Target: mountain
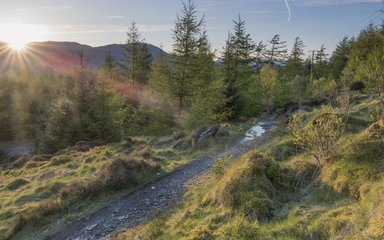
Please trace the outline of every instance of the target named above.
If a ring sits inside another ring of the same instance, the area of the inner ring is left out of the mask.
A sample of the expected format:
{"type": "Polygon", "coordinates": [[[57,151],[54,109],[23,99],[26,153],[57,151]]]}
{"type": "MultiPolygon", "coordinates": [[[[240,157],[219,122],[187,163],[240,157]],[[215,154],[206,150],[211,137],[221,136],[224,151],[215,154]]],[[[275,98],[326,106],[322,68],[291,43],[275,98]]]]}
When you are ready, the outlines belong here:
{"type": "MultiPolygon", "coordinates": [[[[20,69],[31,69],[36,71],[49,70],[57,72],[64,72],[73,69],[80,61],[79,53],[82,51],[86,63],[90,68],[95,69],[102,67],[106,55],[110,53],[117,62],[121,63],[124,59],[124,44],[114,44],[97,47],[92,47],[87,45],[83,45],[75,42],[60,42],[48,41],[46,42],[35,42],[31,43],[22,51],[18,52],[9,48],[7,44],[3,42],[0,42],[0,74],[4,74],[13,70],[20,69]]],[[[147,44],[149,51],[153,58],[160,54],[163,50],[151,44],[147,44]]]]}

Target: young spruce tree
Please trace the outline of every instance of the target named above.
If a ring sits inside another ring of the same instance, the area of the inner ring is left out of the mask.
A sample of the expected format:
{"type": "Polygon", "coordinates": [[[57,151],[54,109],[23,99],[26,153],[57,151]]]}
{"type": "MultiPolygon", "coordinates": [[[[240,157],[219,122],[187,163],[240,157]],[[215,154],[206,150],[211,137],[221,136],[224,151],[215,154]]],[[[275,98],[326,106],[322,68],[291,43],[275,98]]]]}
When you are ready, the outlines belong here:
{"type": "Polygon", "coordinates": [[[150,66],[152,59],[146,43],[144,43],[144,39],[141,36],[139,32],[135,22],[133,21],[130,26],[127,33],[127,42],[124,47],[125,51],[125,66],[126,72],[128,76],[134,83],[136,82],[144,84],[148,81],[150,70],[150,66]]]}
{"type": "Polygon", "coordinates": [[[181,15],[177,15],[177,19],[173,31],[173,38],[174,40],[172,56],[174,75],[170,77],[171,81],[169,85],[172,95],[177,99],[179,111],[180,113],[190,101],[192,96],[194,95],[196,79],[196,75],[198,68],[197,55],[201,33],[204,26],[204,18],[199,19],[196,15],[197,11],[196,6],[192,0],[188,0],[187,2],[183,2],[183,7],[181,11],[181,15]]]}
{"type": "Polygon", "coordinates": [[[229,35],[225,45],[222,58],[223,62],[223,71],[225,88],[224,93],[226,100],[225,112],[227,112],[230,119],[238,117],[242,109],[242,106],[240,96],[240,87],[246,83],[252,75],[253,71],[250,65],[254,59],[253,55],[254,55],[256,47],[250,36],[250,34],[246,33],[245,22],[239,15],[238,20],[234,20],[234,33],[229,33],[229,35]]]}

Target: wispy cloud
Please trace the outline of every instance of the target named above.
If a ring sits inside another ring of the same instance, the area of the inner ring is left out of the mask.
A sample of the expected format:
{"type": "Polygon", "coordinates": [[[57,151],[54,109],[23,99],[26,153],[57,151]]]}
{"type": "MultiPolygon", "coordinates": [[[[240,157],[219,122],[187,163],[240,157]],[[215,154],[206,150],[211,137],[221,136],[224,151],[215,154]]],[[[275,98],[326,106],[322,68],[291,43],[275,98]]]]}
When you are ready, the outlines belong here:
{"type": "Polygon", "coordinates": [[[60,6],[44,6],[40,7],[41,9],[56,10],[58,11],[65,10],[73,9],[73,7],[68,5],[64,5],[60,6]]]}
{"type": "Polygon", "coordinates": [[[291,11],[290,6],[288,2],[288,0],[285,0],[286,8],[287,6],[288,16],[288,21],[292,20],[291,19],[291,11]]]}
{"type": "Polygon", "coordinates": [[[157,25],[140,25],[139,23],[138,27],[139,31],[144,32],[165,32],[170,31],[173,27],[174,26],[169,24],[157,25]]]}
{"type": "MultiPolygon", "coordinates": [[[[90,34],[95,33],[112,33],[127,32],[129,26],[117,25],[58,25],[53,29],[49,31],[49,34],[55,35],[70,34],[82,34],[86,33],[90,34]]],[[[172,27],[172,25],[137,25],[140,32],[164,32],[169,31],[172,27]]]]}

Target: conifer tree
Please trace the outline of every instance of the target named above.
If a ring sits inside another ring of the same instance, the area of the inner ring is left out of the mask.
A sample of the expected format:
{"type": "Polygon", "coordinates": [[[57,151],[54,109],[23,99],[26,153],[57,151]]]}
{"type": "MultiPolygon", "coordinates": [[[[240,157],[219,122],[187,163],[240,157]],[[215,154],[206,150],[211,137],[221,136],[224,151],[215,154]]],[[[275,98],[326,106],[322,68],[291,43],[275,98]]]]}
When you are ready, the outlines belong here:
{"type": "Polygon", "coordinates": [[[324,45],[324,43],[317,52],[316,50],[314,69],[314,76],[317,80],[318,79],[322,77],[326,77],[328,74],[328,67],[327,55],[325,51],[326,49],[324,45]]]}
{"type": "Polygon", "coordinates": [[[353,44],[351,50],[350,56],[347,65],[343,71],[341,80],[346,84],[350,83],[350,82],[359,80],[356,73],[361,63],[368,59],[368,57],[373,49],[374,49],[380,45],[382,41],[382,38],[380,34],[380,30],[372,24],[370,24],[360,32],[356,40],[353,44]]]}
{"type": "Polygon", "coordinates": [[[152,59],[147,46],[144,42],[144,40],[141,36],[135,22],[133,21],[130,26],[127,33],[127,42],[124,47],[125,51],[125,68],[126,72],[129,77],[133,82],[133,83],[137,82],[145,84],[148,79],[150,70],[150,66],[152,59]]]}
{"type": "Polygon", "coordinates": [[[245,20],[242,20],[240,14],[238,19],[233,21],[234,23],[234,33],[229,33],[224,49],[222,58],[223,62],[223,69],[225,90],[224,93],[226,97],[226,105],[225,110],[228,114],[229,118],[235,118],[241,110],[240,90],[240,86],[248,80],[253,73],[250,65],[254,59],[254,55],[256,47],[250,36],[246,31],[245,24],[245,20]]]}
{"type": "Polygon", "coordinates": [[[255,59],[257,67],[257,69],[260,69],[261,65],[263,61],[263,57],[265,57],[266,45],[261,41],[259,41],[255,46],[255,59]]]}
{"type": "Polygon", "coordinates": [[[177,15],[177,19],[173,31],[173,38],[174,40],[172,56],[173,54],[173,60],[174,76],[171,77],[171,82],[170,86],[172,94],[177,99],[179,111],[180,113],[193,95],[195,81],[196,79],[196,73],[198,69],[197,56],[199,44],[199,39],[201,35],[201,32],[205,23],[203,18],[199,19],[196,15],[197,13],[196,6],[192,0],[188,0],[187,2],[183,2],[183,7],[181,11],[181,15],[177,15]]]}
{"type": "Polygon", "coordinates": [[[280,35],[276,34],[277,35],[274,35],[272,39],[268,41],[271,45],[269,50],[266,51],[266,54],[268,58],[270,64],[274,64],[278,62],[283,62],[286,58],[287,50],[286,41],[281,41],[280,39],[280,35]]]}
{"type": "Polygon", "coordinates": [[[289,56],[287,65],[291,72],[291,74],[292,80],[295,76],[295,75],[299,73],[301,69],[303,64],[304,48],[305,46],[302,40],[298,37],[296,37],[294,43],[290,56],[289,56]]]}
{"type": "Polygon", "coordinates": [[[337,45],[331,56],[330,61],[330,74],[333,79],[338,80],[340,79],[342,71],[346,66],[348,62],[349,58],[351,52],[352,44],[354,40],[347,37],[344,37],[337,45]]]}

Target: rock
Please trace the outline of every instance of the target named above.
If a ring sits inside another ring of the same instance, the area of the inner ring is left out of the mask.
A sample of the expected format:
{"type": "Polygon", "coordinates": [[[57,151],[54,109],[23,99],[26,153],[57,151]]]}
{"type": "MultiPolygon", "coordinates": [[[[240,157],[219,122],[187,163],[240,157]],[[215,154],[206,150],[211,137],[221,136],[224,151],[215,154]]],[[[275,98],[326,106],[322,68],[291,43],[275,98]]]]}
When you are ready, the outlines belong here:
{"type": "Polygon", "coordinates": [[[208,129],[204,126],[203,126],[199,128],[194,132],[193,137],[193,143],[195,144],[197,143],[199,138],[201,134],[207,130],[208,129]]]}
{"type": "Polygon", "coordinates": [[[57,175],[53,172],[49,171],[50,172],[46,172],[41,175],[40,174],[39,180],[46,180],[54,177],[57,175]]]}
{"type": "Polygon", "coordinates": [[[185,137],[186,136],[185,132],[181,131],[176,131],[178,132],[174,132],[172,135],[172,136],[174,140],[178,140],[185,137]]]}
{"type": "Polygon", "coordinates": [[[69,176],[74,174],[76,172],[73,170],[66,170],[62,172],[61,175],[63,177],[69,176]]]}
{"type": "Polygon", "coordinates": [[[203,132],[201,133],[198,139],[197,143],[199,144],[208,138],[211,137],[215,136],[218,131],[220,126],[219,124],[216,124],[214,125],[203,132]]]}
{"type": "Polygon", "coordinates": [[[80,141],[76,143],[74,147],[74,149],[81,152],[85,152],[90,150],[91,148],[91,146],[89,142],[85,141],[80,141]]]}
{"type": "Polygon", "coordinates": [[[95,228],[97,227],[98,223],[93,224],[89,225],[86,227],[87,232],[88,231],[91,231],[95,228]]]}

